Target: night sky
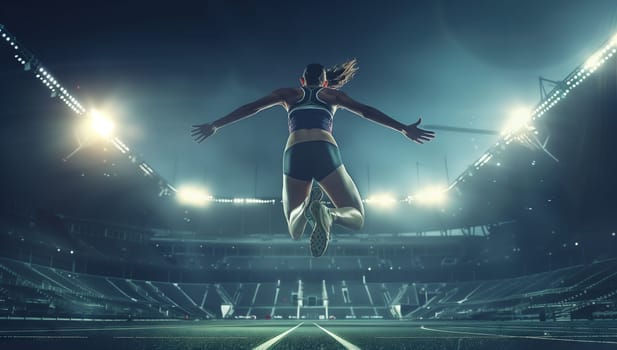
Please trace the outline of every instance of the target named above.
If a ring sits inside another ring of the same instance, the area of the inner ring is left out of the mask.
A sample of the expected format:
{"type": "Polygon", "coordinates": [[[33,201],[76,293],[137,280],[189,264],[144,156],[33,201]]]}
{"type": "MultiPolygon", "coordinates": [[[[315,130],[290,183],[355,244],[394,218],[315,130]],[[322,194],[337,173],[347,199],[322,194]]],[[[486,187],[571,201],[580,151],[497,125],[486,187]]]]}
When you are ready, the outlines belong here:
{"type": "MultiPolygon", "coordinates": [[[[220,1],[187,4],[167,2],[163,5],[112,2],[46,3],[29,2],[2,4],[0,22],[88,107],[97,107],[116,121],[118,135],[172,184],[202,184],[217,196],[280,197],[282,154],[287,135],[287,115],[280,106],[223,129],[200,145],[190,138],[190,125],[216,120],[240,105],[264,96],[276,88],[296,86],[305,64],[318,62],[327,67],[355,57],[359,63],[359,73],[343,90],[355,99],[372,106],[407,124],[422,116],[425,124],[501,130],[511,110],[521,106],[533,107],[539,100],[538,76],[559,80],[581,64],[617,30],[617,4],[614,0],[472,1],[220,1]]],[[[435,141],[420,146],[393,132],[340,109],[335,117],[334,130],[345,164],[364,197],[384,190],[404,197],[421,186],[446,183],[444,157],[448,162],[451,180],[497,141],[498,137],[438,131],[435,141]],[[420,178],[415,174],[419,163],[420,178]]],[[[27,79],[18,67],[1,67],[3,90],[15,79],[27,79]]],[[[5,105],[13,117],[30,110],[26,104],[5,105]]],[[[32,92],[31,103],[49,102],[41,86],[32,92]]],[[[0,54],[10,54],[4,46],[0,54]]]]}

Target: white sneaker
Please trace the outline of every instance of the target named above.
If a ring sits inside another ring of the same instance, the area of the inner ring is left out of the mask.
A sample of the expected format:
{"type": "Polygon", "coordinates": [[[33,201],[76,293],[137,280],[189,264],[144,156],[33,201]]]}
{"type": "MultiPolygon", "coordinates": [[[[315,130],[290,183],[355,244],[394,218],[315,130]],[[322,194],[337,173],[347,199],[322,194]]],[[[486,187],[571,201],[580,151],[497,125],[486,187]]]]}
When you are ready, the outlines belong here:
{"type": "Polygon", "coordinates": [[[330,237],[330,231],[332,224],[332,220],[328,208],[322,203],[318,201],[313,201],[310,205],[309,210],[314,220],[315,225],[314,226],[313,231],[310,237],[310,248],[312,256],[317,257],[323,256],[327,248],[330,237]]]}
{"type": "Polygon", "coordinates": [[[322,199],[324,194],[320,187],[317,185],[311,188],[310,194],[309,196],[307,205],[306,205],[304,210],[304,214],[307,220],[311,227],[315,227],[315,222],[313,217],[310,211],[310,207],[311,205],[314,201],[318,201],[318,203],[322,199]]]}

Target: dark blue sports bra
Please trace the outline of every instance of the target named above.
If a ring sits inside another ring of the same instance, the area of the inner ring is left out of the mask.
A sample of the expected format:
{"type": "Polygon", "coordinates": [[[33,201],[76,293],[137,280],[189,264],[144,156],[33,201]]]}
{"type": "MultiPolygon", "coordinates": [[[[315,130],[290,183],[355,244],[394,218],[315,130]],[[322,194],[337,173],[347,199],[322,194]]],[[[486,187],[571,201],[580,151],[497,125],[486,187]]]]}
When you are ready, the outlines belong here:
{"type": "Polygon", "coordinates": [[[302,87],[304,94],[303,98],[289,108],[288,117],[288,124],[290,133],[299,129],[308,129],[317,128],[332,132],[333,124],[333,117],[335,112],[335,108],[318,98],[317,94],[324,87],[302,87]]]}

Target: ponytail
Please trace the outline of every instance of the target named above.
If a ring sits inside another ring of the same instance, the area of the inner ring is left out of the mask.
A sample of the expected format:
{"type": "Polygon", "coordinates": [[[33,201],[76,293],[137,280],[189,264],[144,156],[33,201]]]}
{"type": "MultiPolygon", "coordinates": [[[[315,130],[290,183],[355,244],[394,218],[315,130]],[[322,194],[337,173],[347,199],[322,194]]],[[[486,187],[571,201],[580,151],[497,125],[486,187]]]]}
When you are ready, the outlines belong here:
{"type": "Polygon", "coordinates": [[[354,58],[345,62],[342,64],[331,67],[326,70],[326,78],[328,82],[328,87],[334,89],[339,89],[347,83],[353,78],[356,73],[358,69],[357,64],[357,59],[354,58]]]}

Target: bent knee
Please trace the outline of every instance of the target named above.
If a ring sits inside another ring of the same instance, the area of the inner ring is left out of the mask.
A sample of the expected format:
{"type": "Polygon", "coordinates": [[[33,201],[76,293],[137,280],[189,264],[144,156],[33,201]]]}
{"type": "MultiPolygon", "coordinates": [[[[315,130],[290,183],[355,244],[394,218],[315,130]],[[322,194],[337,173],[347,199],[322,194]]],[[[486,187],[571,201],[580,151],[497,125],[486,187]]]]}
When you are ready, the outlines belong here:
{"type": "Polygon", "coordinates": [[[355,227],[352,228],[357,231],[361,230],[364,226],[365,221],[365,217],[364,217],[363,213],[362,213],[359,218],[355,227]]]}
{"type": "Polygon", "coordinates": [[[357,229],[357,230],[361,230],[364,226],[365,222],[365,218],[364,215],[362,215],[359,225],[357,229]]]}
{"type": "Polygon", "coordinates": [[[350,229],[354,231],[358,231],[362,229],[364,227],[365,219],[364,211],[360,208],[356,208],[351,209],[353,210],[350,213],[350,219],[352,220],[346,220],[346,222],[345,226],[350,229]]]}

